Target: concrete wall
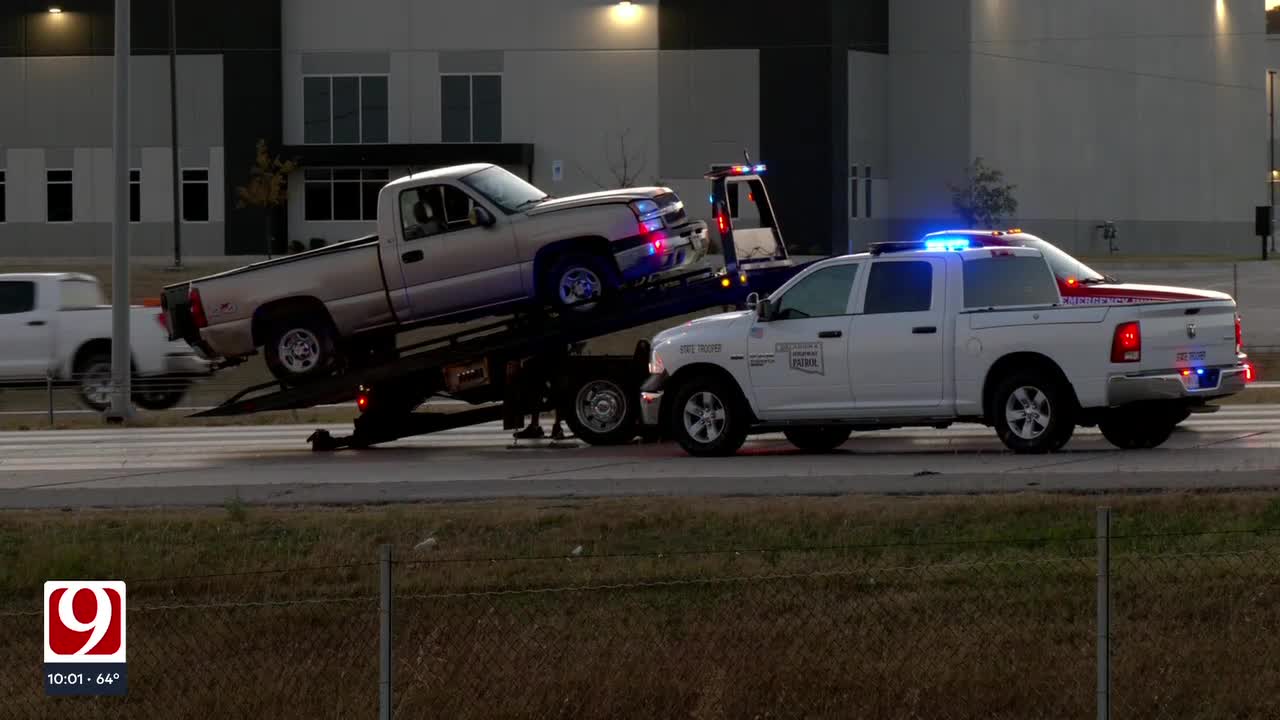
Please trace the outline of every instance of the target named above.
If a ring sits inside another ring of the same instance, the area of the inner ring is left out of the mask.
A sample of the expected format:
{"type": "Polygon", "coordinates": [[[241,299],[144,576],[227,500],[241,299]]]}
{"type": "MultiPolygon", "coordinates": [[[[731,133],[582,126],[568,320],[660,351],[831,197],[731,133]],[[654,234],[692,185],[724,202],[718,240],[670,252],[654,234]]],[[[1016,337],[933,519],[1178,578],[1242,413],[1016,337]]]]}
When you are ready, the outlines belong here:
{"type": "Polygon", "coordinates": [[[888,232],[894,237],[910,237],[954,223],[947,183],[959,180],[971,159],[970,148],[971,103],[970,90],[970,17],[968,0],[894,0],[890,4],[890,30],[888,72],[889,177],[893,181],[888,232]]]}
{"type": "Polygon", "coordinates": [[[1096,254],[1106,249],[1094,227],[1103,220],[1117,221],[1122,252],[1148,254],[1233,254],[1253,251],[1252,208],[1266,200],[1265,109],[1265,50],[1263,5],[1249,0],[1189,2],[1078,0],[1067,5],[1053,0],[972,0],[971,105],[971,152],[1006,172],[1020,202],[1016,224],[1077,252],[1096,254]]]}
{"type": "MultiPolygon", "coordinates": [[[[6,169],[7,222],[0,224],[0,256],[89,256],[110,254],[114,190],[112,150],[112,57],[66,57],[0,58],[0,85],[12,99],[9,112],[0,112],[0,161],[6,169]],[[73,223],[46,223],[46,173],[48,169],[73,169],[73,223]]],[[[132,251],[137,256],[162,256],[172,252],[172,203],[168,58],[147,56],[131,58],[131,167],[142,171],[141,222],[130,225],[132,251]]],[[[184,223],[184,253],[191,255],[219,255],[223,253],[224,194],[222,64],[219,56],[186,55],[178,58],[179,122],[183,167],[209,169],[210,223],[184,223]]]]}
{"type": "MultiPolygon", "coordinates": [[[[393,143],[441,143],[440,72],[497,72],[502,74],[502,142],[535,144],[534,183],[558,196],[616,186],[625,162],[631,184],[649,184],[659,179],[659,62],[657,49],[657,8],[655,2],[637,2],[627,16],[615,5],[594,0],[544,0],[534,3],[487,0],[465,3],[424,3],[407,0],[374,0],[356,5],[340,0],[286,0],[283,47],[284,129],[286,144],[303,143],[302,77],[307,74],[385,72],[389,75],[389,140],[393,143]],[[557,160],[563,169],[560,181],[553,180],[552,166],[557,160]]],[[[303,219],[300,181],[291,185],[290,238],[349,236],[368,230],[369,223],[306,223],[303,219]]]]}
{"type": "Polygon", "coordinates": [[[660,145],[656,177],[675,190],[685,201],[687,212],[693,217],[710,221],[709,184],[702,176],[714,164],[742,162],[744,149],[756,160],[768,161],[760,155],[759,128],[760,79],[758,50],[733,50],[663,51],[658,58],[658,129],[660,145]]]}

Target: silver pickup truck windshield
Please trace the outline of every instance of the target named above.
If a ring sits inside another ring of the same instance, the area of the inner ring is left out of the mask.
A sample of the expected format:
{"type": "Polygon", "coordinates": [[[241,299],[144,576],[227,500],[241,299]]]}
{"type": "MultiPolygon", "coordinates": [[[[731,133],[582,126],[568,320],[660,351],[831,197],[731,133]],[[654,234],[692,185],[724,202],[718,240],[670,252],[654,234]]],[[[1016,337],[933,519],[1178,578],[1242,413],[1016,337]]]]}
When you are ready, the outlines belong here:
{"type": "Polygon", "coordinates": [[[517,212],[527,206],[546,198],[547,194],[510,172],[498,167],[489,167],[461,178],[461,182],[478,192],[507,213],[517,212]]]}

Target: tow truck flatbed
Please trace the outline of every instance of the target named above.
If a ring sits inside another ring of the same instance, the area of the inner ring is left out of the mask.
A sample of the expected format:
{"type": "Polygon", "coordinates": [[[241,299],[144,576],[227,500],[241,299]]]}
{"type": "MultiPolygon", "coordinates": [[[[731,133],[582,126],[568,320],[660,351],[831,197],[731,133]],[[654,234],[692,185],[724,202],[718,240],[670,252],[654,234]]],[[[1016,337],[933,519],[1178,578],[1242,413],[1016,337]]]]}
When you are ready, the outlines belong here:
{"type": "Polygon", "coordinates": [[[750,293],[769,294],[799,270],[788,255],[760,175],[763,165],[733,165],[707,174],[724,265],[705,265],[680,275],[621,290],[592,312],[526,313],[399,349],[395,358],[296,387],[288,387],[274,381],[246,388],[219,405],[191,417],[225,417],[271,411],[292,410],[355,400],[360,413],[351,436],[337,437],[318,429],[309,439],[315,451],[364,446],[501,419],[508,428],[519,427],[524,414],[552,406],[568,411],[567,421],[577,436],[595,445],[626,441],[636,436],[640,384],[647,375],[648,341],[639,341],[632,356],[567,356],[557,371],[559,389],[532,400],[517,360],[557,353],[599,337],[718,307],[743,307],[750,293]],[[749,199],[759,209],[761,228],[745,228],[735,238],[729,189],[746,183],[749,199]],[[415,410],[429,395],[453,395],[478,406],[450,414],[415,410]],[[440,377],[452,379],[453,388],[439,386],[440,377]],[[472,381],[482,381],[482,386],[468,387],[472,381]]]}

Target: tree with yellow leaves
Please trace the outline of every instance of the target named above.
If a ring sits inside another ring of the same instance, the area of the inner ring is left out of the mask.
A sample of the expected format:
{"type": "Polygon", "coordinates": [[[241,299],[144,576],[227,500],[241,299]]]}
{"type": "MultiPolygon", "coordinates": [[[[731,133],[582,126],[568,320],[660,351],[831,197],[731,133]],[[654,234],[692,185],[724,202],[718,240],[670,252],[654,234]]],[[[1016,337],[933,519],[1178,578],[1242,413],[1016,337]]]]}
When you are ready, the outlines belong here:
{"type": "Polygon", "coordinates": [[[298,168],[297,162],[290,160],[283,160],[278,156],[271,156],[265,140],[259,139],[256,145],[256,157],[254,165],[250,168],[248,185],[237,188],[238,208],[259,208],[264,210],[266,220],[265,237],[268,257],[272,254],[274,209],[287,203],[287,177],[298,168]]]}

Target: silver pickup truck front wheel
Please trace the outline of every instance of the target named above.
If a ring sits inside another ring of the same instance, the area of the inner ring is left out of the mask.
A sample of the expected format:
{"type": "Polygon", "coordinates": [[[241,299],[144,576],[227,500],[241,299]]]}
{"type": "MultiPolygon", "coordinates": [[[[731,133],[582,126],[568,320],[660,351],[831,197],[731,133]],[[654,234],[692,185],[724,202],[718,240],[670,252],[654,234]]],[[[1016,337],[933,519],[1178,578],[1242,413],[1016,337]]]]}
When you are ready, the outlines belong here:
{"type": "Polygon", "coordinates": [[[616,286],[614,276],[603,259],[592,255],[575,253],[561,258],[551,265],[542,282],[546,299],[558,310],[568,310],[576,312],[591,312],[600,306],[601,302],[616,286]]]}

